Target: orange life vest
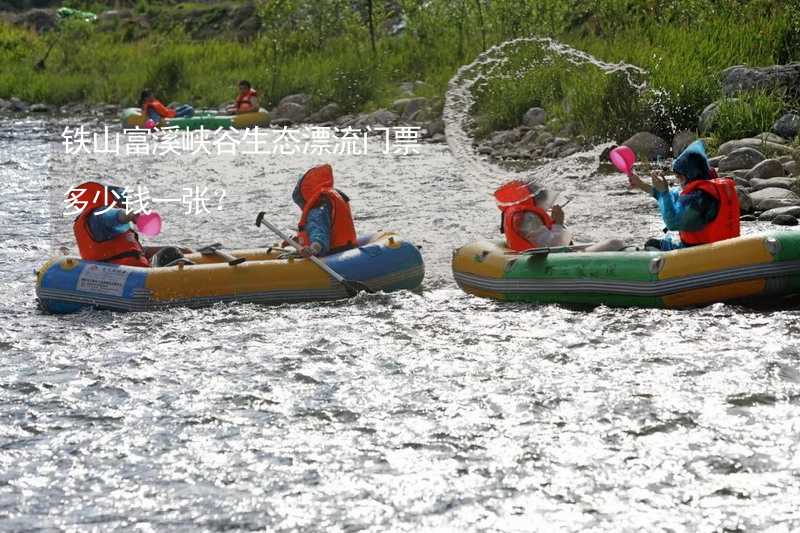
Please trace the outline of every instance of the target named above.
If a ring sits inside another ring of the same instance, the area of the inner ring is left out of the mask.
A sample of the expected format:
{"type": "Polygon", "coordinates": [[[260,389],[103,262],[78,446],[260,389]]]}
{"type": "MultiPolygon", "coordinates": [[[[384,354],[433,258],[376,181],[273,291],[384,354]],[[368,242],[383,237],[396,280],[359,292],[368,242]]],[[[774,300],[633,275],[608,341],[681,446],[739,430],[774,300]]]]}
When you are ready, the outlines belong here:
{"type": "Polygon", "coordinates": [[[237,111],[255,111],[254,107],[250,99],[257,97],[257,92],[251,88],[244,95],[240,94],[236,99],[235,104],[237,111]],[[247,107],[243,109],[243,107],[246,103],[247,107]]]}
{"type": "Polygon", "coordinates": [[[528,186],[524,183],[516,180],[503,185],[495,191],[494,195],[501,213],[501,224],[500,231],[505,235],[507,247],[515,251],[522,251],[532,248],[538,247],[537,243],[533,243],[524,237],[516,228],[514,224],[514,217],[529,212],[539,217],[542,222],[548,229],[552,229],[554,222],[545,210],[537,206],[528,186]]]}
{"type": "Polygon", "coordinates": [[[303,176],[300,186],[300,193],[303,199],[303,209],[298,226],[298,240],[304,246],[310,246],[311,242],[305,228],[310,211],[317,206],[323,198],[327,200],[331,208],[331,227],[329,249],[328,254],[336,253],[356,246],[357,237],[348,200],[340,193],[333,188],[333,180],[332,167],[326,163],[312,168],[303,176]]]}
{"type": "Polygon", "coordinates": [[[158,100],[154,99],[153,101],[148,103],[144,103],[142,109],[142,114],[145,118],[149,118],[149,111],[151,107],[154,110],[163,118],[170,118],[175,117],[176,111],[165,106],[158,100]]]}
{"type": "Polygon", "coordinates": [[[715,218],[702,229],[697,231],[680,231],[679,233],[682,243],[689,245],[696,245],[710,243],[740,236],[740,208],[734,180],[727,178],[715,178],[710,180],[696,180],[691,182],[682,190],[681,195],[685,195],[697,190],[704,191],[719,201],[719,209],[715,218]]]}
{"type": "Polygon", "coordinates": [[[104,207],[114,206],[116,202],[112,195],[106,191],[104,186],[95,182],[88,182],[73,188],[70,192],[72,198],[86,204],[73,223],[73,229],[81,258],[92,261],[107,262],[123,265],[149,267],[150,265],[136,233],[132,229],[105,241],[98,241],[93,238],[89,226],[89,217],[94,215],[95,211],[104,207]]]}

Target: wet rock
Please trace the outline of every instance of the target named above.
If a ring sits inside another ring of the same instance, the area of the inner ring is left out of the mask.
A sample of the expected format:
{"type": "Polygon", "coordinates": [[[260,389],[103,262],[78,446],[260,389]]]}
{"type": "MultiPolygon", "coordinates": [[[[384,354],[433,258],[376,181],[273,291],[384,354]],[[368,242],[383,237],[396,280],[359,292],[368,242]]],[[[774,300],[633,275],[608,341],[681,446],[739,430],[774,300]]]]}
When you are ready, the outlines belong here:
{"type": "Polygon", "coordinates": [[[48,113],[52,110],[50,106],[46,104],[42,103],[35,103],[29,107],[29,111],[35,113],[48,113]]]}
{"type": "Polygon", "coordinates": [[[404,119],[408,119],[418,111],[428,105],[428,99],[420,97],[416,97],[414,98],[405,98],[397,100],[391,105],[391,110],[402,118],[404,119]]]}
{"type": "Polygon", "coordinates": [[[741,188],[737,187],[737,195],[739,200],[740,208],[740,214],[752,213],[754,208],[754,204],[752,199],[749,193],[741,188]]]}
{"type": "Polygon", "coordinates": [[[425,125],[425,129],[429,135],[435,136],[439,134],[445,134],[445,128],[444,121],[440,118],[432,120],[425,125]]]}
{"type": "Polygon", "coordinates": [[[753,208],[758,211],[766,211],[778,207],[793,206],[800,205],[800,198],[793,192],[787,189],[775,187],[769,187],[750,193],[750,196],[753,202],[753,208]]]}
{"type": "Polygon", "coordinates": [[[786,214],[782,214],[775,217],[772,221],[773,225],[788,226],[794,226],[798,225],[798,220],[796,217],[786,214]]]}
{"type": "Polygon", "coordinates": [[[745,222],[749,222],[758,220],[756,216],[752,214],[746,214],[748,215],[744,215],[740,216],[740,221],[745,222]]]}
{"type": "Polygon", "coordinates": [[[764,155],[754,148],[746,147],[735,149],[731,152],[720,162],[718,167],[719,171],[724,172],[742,169],[751,169],[761,162],[765,160],[764,155]]]}
{"type": "Polygon", "coordinates": [[[522,124],[528,127],[532,127],[539,126],[544,124],[546,120],[546,113],[543,108],[537,107],[533,107],[528,110],[523,116],[522,120],[522,124]]]}
{"type": "Polygon", "coordinates": [[[291,101],[286,101],[283,99],[271,114],[273,123],[278,120],[288,120],[294,123],[302,121],[309,115],[305,106],[291,101]]]}
{"type": "Polygon", "coordinates": [[[315,123],[320,123],[333,121],[342,113],[339,105],[335,103],[329,103],[324,106],[314,113],[307,117],[308,122],[315,123]]]}
{"type": "Polygon", "coordinates": [[[759,215],[758,220],[763,221],[772,221],[776,217],[780,215],[789,215],[795,217],[800,217],[800,206],[789,206],[785,207],[781,207],[775,208],[765,211],[759,215]]]}
{"type": "Polygon", "coordinates": [[[690,144],[698,139],[696,132],[689,130],[684,130],[679,132],[673,137],[672,148],[672,154],[676,157],[690,144]]]}
{"type": "Polygon", "coordinates": [[[748,147],[753,148],[768,156],[779,155],[793,155],[795,152],[792,147],[775,143],[769,142],[756,138],[745,138],[747,139],[734,140],[723,143],[718,150],[718,155],[727,155],[740,148],[748,147]]]}
{"type": "Polygon", "coordinates": [[[641,158],[645,158],[651,160],[655,160],[669,157],[671,147],[661,138],[649,132],[638,132],[621,144],[629,147],[641,158]]]}
{"type": "Polygon", "coordinates": [[[773,132],[786,139],[793,139],[799,135],[800,135],[800,114],[792,113],[786,113],[775,122],[772,128],[773,132]]]}
{"type": "Polygon", "coordinates": [[[732,96],[742,91],[784,89],[792,95],[797,95],[800,90],[800,63],[770,66],[768,67],[752,68],[740,65],[727,68],[721,74],[723,92],[728,96],[732,96]]]}
{"type": "Polygon", "coordinates": [[[774,178],[775,177],[781,177],[785,175],[785,171],[782,164],[777,159],[766,159],[756,165],[749,171],[745,177],[749,180],[774,178]]]}
{"type": "Polygon", "coordinates": [[[776,178],[762,179],[755,178],[750,181],[750,185],[753,190],[759,190],[771,187],[793,190],[798,183],[796,178],[786,177],[774,177],[776,178]]]}
{"type": "Polygon", "coordinates": [[[792,176],[800,176],[800,163],[797,161],[790,161],[783,164],[784,169],[787,175],[792,176]]]}
{"type": "Polygon", "coordinates": [[[698,124],[699,131],[703,132],[707,132],[713,129],[714,123],[719,113],[719,108],[723,102],[735,102],[739,100],[736,98],[726,98],[714,102],[706,106],[699,117],[698,124]]]}

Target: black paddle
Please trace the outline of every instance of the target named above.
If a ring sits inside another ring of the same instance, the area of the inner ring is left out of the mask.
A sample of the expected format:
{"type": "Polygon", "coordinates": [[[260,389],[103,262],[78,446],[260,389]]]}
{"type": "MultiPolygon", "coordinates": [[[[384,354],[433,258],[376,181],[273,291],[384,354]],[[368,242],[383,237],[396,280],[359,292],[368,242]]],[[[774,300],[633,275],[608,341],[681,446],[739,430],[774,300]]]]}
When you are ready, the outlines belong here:
{"type": "MultiPolygon", "coordinates": [[[[307,257],[317,266],[324,271],[343,286],[350,297],[354,296],[360,292],[374,293],[375,291],[370,288],[362,282],[347,280],[314,255],[307,257]]],[[[298,253],[302,251],[303,246],[289,237],[278,228],[265,219],[266,212],[260,212],[257,217],[256,222],[256,226],[265,225],[271,230],[280,238],[291,245],[298,253]]]]}

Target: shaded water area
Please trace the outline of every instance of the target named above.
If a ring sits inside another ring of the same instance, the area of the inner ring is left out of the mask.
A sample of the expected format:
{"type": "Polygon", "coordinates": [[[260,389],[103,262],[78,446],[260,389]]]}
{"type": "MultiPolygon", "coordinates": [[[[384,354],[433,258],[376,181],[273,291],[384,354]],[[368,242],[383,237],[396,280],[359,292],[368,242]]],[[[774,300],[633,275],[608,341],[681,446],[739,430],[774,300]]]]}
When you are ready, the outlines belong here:
{"type": "MultiPolygon", "coordinates": [[[[184,216],[181,205],[165,206],[166,231],[152,244],[200,245],[222,240],[231,249],[275,241],[252,223],[260,209],[285,227],[299,216],[289,197],[298,174],[321,159],[317,156],[197,156],[137,157],[66,156],[59,142],[62,125],[26,121],[0,131],[0,221],[5,249],[0,260],[0,530],[196,531],[453,531],[660,530],[683,531],[792,531],[800,527],[800,351],[798,311],[755,311],[724,305],[681,311],[510,305],[464,295],[451,279],[451,250],[476,238],[495,237],[499,218],[488,187],[481,190],[445,146],[422,144],[417,155],[385,155],[378,146],[367,156],[331,156],[339,187],[350,195],[359,230],[394,229],[423,248],[427,273],[422,292],[369,295],[334,303],[277,306],[231,305],[127,314],[91,310],[70,316],[44,316],[36,310],[33,272],[59,245],[73,249],[69,218],[52,209],[64,186],[107,175],[129,187],[145,183],[156,196],[179,196],[183,187],[198,185],[225,191],[221,210],[184,216]]],[[[629,192],[619,175],[599,173],[596,152],[548,164],[535,174],[574,200],[565,211],[579,241],[616,235],[636,245],[661,230],[653,200],[629,192]]]]}

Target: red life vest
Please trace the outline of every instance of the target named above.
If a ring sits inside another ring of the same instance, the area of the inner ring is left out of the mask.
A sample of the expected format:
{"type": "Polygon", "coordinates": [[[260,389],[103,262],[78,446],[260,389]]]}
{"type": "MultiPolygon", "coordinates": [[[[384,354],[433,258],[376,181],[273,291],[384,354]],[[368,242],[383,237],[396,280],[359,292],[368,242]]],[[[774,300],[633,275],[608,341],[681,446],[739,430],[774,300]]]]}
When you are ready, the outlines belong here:
{"type": "Polygon", "coordinates": [[[719,201],[719,209],[715,218],[702,229],[697,231],[680,231],[679,233],[682,243],[689,245],[696,245],[710,243],[740,236],[740,208],[734,180],[727,178],[715,178],[710,180],[695,180],[686,185],[680,195],[686,195],[693,191],[700,190],[705,192],[719,201]]]}
{"type": "Polygon", "coordinates": [[[257,97],[257,92],[251,88],[244,95],[240,94],[236,99],[235,104],[236,110],[241,112],[243,105],[247,104],[248,107],[243,110],[248,111],[256,111],[250,99],[257,97]]]}
{"type": "Polygon", "coordinates": [[[300,186],[300,193],[303,199],[303,209],[298,226],[298,240],[304,246],[310,246],[311,242],[305,228],[310,211],[317,206],[323,198],[327,200],[331,208],[331,229],[328,255],[356,247],[357,237],[348,200],[333,188],[333,181],[332,166],[325,164],[311,168],[303,177],[300,186]]]}
{"type": "Polygon", "coordinates": [[[142,109],[142,114],[145,118],[149,118],[149,113],[148,113],[151,107],[155,112],[163,118],[170,118],[175,117],[176,111],[165,106],[158,100],[154,99],[153,101],[148,103],[144,103],[142,109]]]}
{"type": "Polygon", "coordinates": [[[538,216],[547,229],[552,229],[554,222],[545,210],[537,206],[526,183],[514,180],[497,189],[494,194],[501,213],[501,232],[505,235],[507,247],[515,251],[522,251],[532,248],[538,247],[537,243],[532,242],[525,238],[516,228],[514,224],[515,215],[522,215],[528,212],[538,216]]]}
{"type": "Polygon", "coordinates": [[[150,267],[149,262],[135,232],[131,230],[125,232],[105,241],[96,241],[92,236],[89,226],[89,217],[94,215],[96,210],[109,206],[114,207],[117,201],[101,184],[94,182],[87,182],[72,189],[68,197],[80,204],[86,203],[81,212],[76,218],[73,224],[73,229],[81,258],[87,260],[133,266],[150,267]]]}

